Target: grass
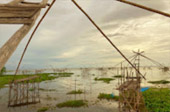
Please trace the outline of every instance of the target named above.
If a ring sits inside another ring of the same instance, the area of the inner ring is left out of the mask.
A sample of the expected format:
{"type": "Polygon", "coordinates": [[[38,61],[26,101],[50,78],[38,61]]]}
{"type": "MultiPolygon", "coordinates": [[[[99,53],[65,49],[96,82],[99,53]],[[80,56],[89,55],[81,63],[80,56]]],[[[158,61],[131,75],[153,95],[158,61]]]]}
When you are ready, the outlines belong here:
{"type": "Polygon", "coordinates": [[[101,99],[112,100],[118,101],[119,100],[119,96],[114,96],[114,98],[111,94],[101,93],[98,95],[98,99],[103,100],[101,99]]]}
{"type": "Polygon", "coordinates": [[[148,81],[148,83],[157,84],[166,84],[170,83],[170,81],[162,80],[158,81],[148,81]]]}
{"type": "MultiPolygon", "coordinates": [[[[10,75],[1,75],[0,78],[0,88],[2,88],[7,84],[8,84],[12,81],[14,76],[10,75]]],[[[29,76],[27,75],[18,75],[14,78],[17,79],[15,80],[25,78],[29,76]]]]}
{"type": "MultiPolygon", "coordinates": [[[[70,77],[70,76],[74,74],[72,73],[55,73],[53,74],[57,75],[57,77],[55,76],[49,76],[53,73],[39,73],[40,74],[37,74],[33,75],[35,74],[21,75],[23,74],[19,75],[16,75],[15,80],[21,79],[33,76],[34,75],[35,76],[36,75],[40,77],[41,78],[36,79],[36,82],[41,82],[49,80],[53,80],[60,77],[70,77]]],[[[13,75],[0,75],[0,88],[3,88],[5,85],[10,83],[10,81],[11,83],[14,77],[13,75]]],[[[32,90],[31,90],[29,91],[34,91],[32,90]]]]}
{"type": "Polygon", "coordinates": [[[59,108],[68,107],[73,107],[71,108],[75,107],[74,108],[85,106],[87,106],[87,102],[83,100],[69,100],[71,101],[67,101],[62,103],[57,104],[58,109],[59,108]]]}
{"type": "Polygon", "coordinates": [[[37,82],[40,82],[49,80],[53,80],[59,77],[51,76],[50,77],[51,73],[41,73],[36,75],[41,77],[38,79],[37,78],[37,82]]]}
{"type": "Polygon", "coordinates": [[[170,110],[170,89],[166,88],[160,88],[162,89],[155,88],[151,88],[147,91],[143,92],[143,95],[146,107],[147,108],[149,112],[169,112],[170,110]]]}
{"type": "Polygon", "coordinates": [[[75,73],[55,73],[53,74],[58,76],[56,77],[70,77],[75,73]]]}
{"type": "Polygon", "coordinates": [[[82,90],[78,90],[76,91],[74,90],[67,93],[68,94],[82,94],[84,92],[82,90]]]}
{"type": "Polygon", "coordinates": [[[109,78],[96,78],[93,80],[98,81],[103,81],[105,83],[109,84],[110,82],[111,81],[115,79],[109,78]]]}
{"type": "Polygon", "coordinates": [[[48,108],[50,107],[43,107],[39,109],[38,108],[37,112],[45,112],[50,109],[48,108]]]}
{"type": "MultiPolygon", "coordinates": [[[[3,88],[5,85],[10,83],[10,81],[11,83],[14,77],[13,75],[1,75],[0,78],[0,88],[3,88]]],[[[36,75],[41,77],[37,79],[36,78],[36,82],[40,82],[48,80],[52,80],[58,77],[50,76],[49,77],[50,73],[40,73],[42,74],[38,74],[36,75]]],[[[15,80],[21,79],[33,76],[34,75],[16,75],[15,80]]]]}
{"type": "Polygon", "coordinates": [[[112,77],[116,78],[122,78],[124,76],[120,75],[116,75],[112,77]]]}

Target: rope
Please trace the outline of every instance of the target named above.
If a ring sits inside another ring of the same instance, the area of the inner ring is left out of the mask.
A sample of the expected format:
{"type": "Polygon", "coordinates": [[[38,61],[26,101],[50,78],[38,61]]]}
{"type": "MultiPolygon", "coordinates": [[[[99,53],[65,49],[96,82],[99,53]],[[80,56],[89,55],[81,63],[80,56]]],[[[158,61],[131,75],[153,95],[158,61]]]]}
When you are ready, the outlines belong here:
{"type": "Polygon", "coordinates": [[[22,62],[23,58],[30,43],[35,33],[44,19],[53,5],[54,4],[56,0],[53,0],[51,4],[46,11],[42,17],[39,21],[37,25],[33,31],[26,45],[21,57],[17,67],[16,71],[14,75],[13,82],[15,78],[15,77],[18,72],[20,66],[22,62]]]}
{"type": "MultiPolygon", "coordinates": [[[[124,60],[120,62],[113,66],[115,67],[126,61],[127,60],[124,60]]],[[[131,56],[127,59],[131,60],[130,59],[135,57],[137,55],[132,55],[134,56],[131,56]]]]}
{"type": "Polygon", "coordinates": [[[141,54],[140,54],[143,58],[147,59],[153,63],[161,67],[164,67],[164,65],[160,64],[160,63],[148,57],[141,54]]]}
{"type": "Polygon", "coordinates": [[[76,0],[72,0],[72,1],[77,7],[78,8],[80,9],[91,22],[98,30],[106,39],[108,41],[120,54],[133,68],[145,79],[146,79],[135,66],[131,63],[123,53],[119,50],[117,46],[113,44],[113,43],[107,36],[99,27],[98,25],[97,27],[97,25],[85,11],[74,1],[76,0]]]}

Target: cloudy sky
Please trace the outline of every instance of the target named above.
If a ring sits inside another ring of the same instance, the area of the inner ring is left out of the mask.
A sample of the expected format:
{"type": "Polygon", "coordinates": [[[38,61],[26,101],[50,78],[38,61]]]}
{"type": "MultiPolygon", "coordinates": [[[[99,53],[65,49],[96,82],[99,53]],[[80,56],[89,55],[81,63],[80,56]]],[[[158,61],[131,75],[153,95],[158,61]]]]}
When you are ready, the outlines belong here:
{"type": "MultiPolygon", "coordinates": [[[[34,37],[27,51],[21,66],[22,69],[26,69],[49,68],[50,66],[57,67],[90,67],[113,66],[117,63],[123,59],[109,43],[103,37],[89,21],[77,8],[70,0],[56,0],[55,4],[41,25],[34,37]]],[[[128,57],[133,55],[132,50],[140,49],[145,51],[145,55],[154,59],[166,65],[170,65],[170,19],[166,17],[156,14],[137,8],[118,2],[114,0],[76,0],[79,4],[94,20],[120,50],[128,57]]],[[[156,9],[158,9],[166,12],[170,12],[170,0],[130,0],[156,9]]],[[[16,30],[22,26],[19,25],[0,25],[0,47],[8,40],[16,30]]],[[[15,69],[20,58],[26,43],[30,35],[30,32],[23,40],[19,46],[6,65],[10,69],[15,69]]],[[[147,66],[151,64],[144,61],[147,66]]],[[[40,13],[43,14],[44,10],[40,13]]],[[[5,0],[0,0],[2,2],[5,0]]]]}

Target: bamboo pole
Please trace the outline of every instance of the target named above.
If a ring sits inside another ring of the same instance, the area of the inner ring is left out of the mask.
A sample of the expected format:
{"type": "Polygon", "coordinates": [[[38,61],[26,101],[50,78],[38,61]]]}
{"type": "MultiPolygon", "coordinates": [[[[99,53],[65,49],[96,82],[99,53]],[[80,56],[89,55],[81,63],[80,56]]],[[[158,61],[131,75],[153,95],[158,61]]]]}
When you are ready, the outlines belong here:
{"type": "Polygon", "coordinates": [[[129,1],[123,0],[115,0],[126,4],[127,4],[140,8],[145,10],[159,14],[167,17],[170,17],[170,14],[164,12],[154,9],[148,7],[135,3],[129,1]]]}
{"type": "Polygon", "coordinates": [[[105,38],[112,46],[112,47],[116,49],[117,53],[118,51],[120,55],[134,68],[141,76],[142,77],[146,80],[146,79],[138,70],[129,60],[120,50],[108,37],[100,28],[92,19],[81,7],[77,4],[75,0],[72,0],[72,1],[77,7],[90,21],[97,29],[105,38]]]}

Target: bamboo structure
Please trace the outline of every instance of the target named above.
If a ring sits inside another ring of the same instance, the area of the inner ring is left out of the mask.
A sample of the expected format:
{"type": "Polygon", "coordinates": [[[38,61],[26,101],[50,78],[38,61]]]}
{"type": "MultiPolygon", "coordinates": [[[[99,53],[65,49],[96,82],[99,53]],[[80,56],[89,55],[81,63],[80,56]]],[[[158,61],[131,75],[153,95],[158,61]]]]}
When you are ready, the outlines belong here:
{"type": "Polygon", "coordinates": [[[32,76],[34,77],[24,78],[26,79],[15,80],[14,82],[10,83],[9,94],[8,106],[11,107],[21,106],[31,104],[35,104],[40,102],[39,85],[39,83],[37,79],[40,77],[37,76],[32,76]]]}
{"type": "MultiPolygon", "coordinates": [[[[144,100],[143,100],[141,92],[140,93],[141,88],[140,84],[142,79],[138,73],[138,72],[131,70],[133,69],[129,70],[128,69],[127,67],[123,67],[122,62],[121,65],[121,73],[122,77],[120,78],[118,82],[119,86],[117,89],[119,90],[119,112],[147,112],[147,110],[145,108],[144,100]]],[[[134,59],[134,65],[140,72],[140,55],[136,55],[138,56],[134,59]]],[[[138,51],[138,54],[140,54],[140,51],[138,51]]]]}
{"type": "MultiPolygon", "coordinates": [[[[35,22],[39,16],[42,8],[46,8],[48,0],[42,0],[42,1],[38,3],[32,2],[27,2],[23,0],[14,0],[6,4],[0,4],[0,24],[22,24],[23,26],[13,34],[11,38],[0,48],[0,70],[2,69],[11,56],[15,51],[22,40],[27,34],[31,29],[34,26],[35,22]]],[[[11,107],[19,106],[37,103],[40,102],[39,93],[39,83],[37,83],[38,76],[32,76],[31,77],[19,80],[15,80],[15,77],[13,80],[9,85],[9,99],[8,106],[11,107]]]]}
{"type": "Polygon", "coordinates": [[[147,7],[143,5],[138,4],[130,1],[124,0],[115,0],[118,1],[132,6],[146,10],[150,12],[156,13],[163,16],[168,17],[170,17],[170,14],[165,12],[163,12],[159,10],[148,7],[147,7]]]}
{"type": "Polygon", "coordinates": [[[12,36],[0,49],[0,70],[2,69],[8,60],[12,55],[22,40],[27,34],[31,29],[34,26],[35,22],[40,14],[41,9],[46,7],[47,5],[48,0],[42,0],[42,2],[38,3],[25,2],[24,0],[13,0],[13,1],[6,4],[0,4],[0,24],[23,24],[23,25],[19,30],[15,32],[12,36]]]}
{"type": "MultiPolygon", "coordinates": [[[[0,4],[0,24],[23,24],[23,25],[0,49],[0,70],[2,69],[8,60],[12,55],[22,40],[31,29],[34,26],[35,22],[40,14],[41,9],[46,7],[48,4],[48,0],[41,0],[43,1],[39,3],[31,2],[27,2],[23,0],[13,0],[13,1],[6,4],[0,4]]],[[[120,96],[119,103],[119,111],[122,112],[146,112],[143,99],[140,90],[141,89],[140,85],[142,78],[146,79],[145,78],[140,72],[140,56],[141,52],[138,52],[134,63],[131,62],[119,49],[107,36],[100,28],[92,19],[74,0],[71,1],[81,10],[90,21],[104,37],[112,46],[112,47],[116,49],[123,58],[131,65],[134,70],[129,72],[129,70],[121,65],[121,75],[124,76],[120,79],[119,88],[118,88],[120,96]]],[[[40,102],[39,95],[39,84],[36,84],[36,79],[39,77],[34,76],[28,78],[14,81],[10,83],[9,96],[9,101],[8,106],[18,106],[36,103],[40,102]]],[[[123,0],[116,0],[130,5],[131,5],[150,11],[156,13],[169,17],[170,17],[170,15],[166,13],[156,10],[130,2],[123,0]]],[[[45,14],[39,22],[37,26],[33,32],[26,46],[20,61],[17,68],[15,75],[16,75],[23,58],[29,44],[36,30],[47,13],[50,8],[49,8],[45,14]]],[[[87,70],[82,71],[87,73],[87,70]]],[[[53,4],[56,1],[54,0],[53,4]]]]}

